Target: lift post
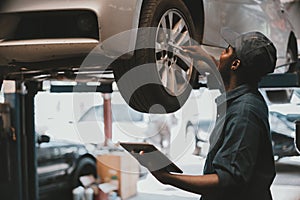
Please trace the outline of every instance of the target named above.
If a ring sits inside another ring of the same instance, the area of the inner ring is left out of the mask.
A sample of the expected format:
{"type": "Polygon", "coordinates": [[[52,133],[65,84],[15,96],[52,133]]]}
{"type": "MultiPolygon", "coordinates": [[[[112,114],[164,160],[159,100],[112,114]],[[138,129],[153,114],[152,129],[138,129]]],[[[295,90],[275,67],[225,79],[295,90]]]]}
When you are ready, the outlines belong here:
{"type": "Polygon", "coordinates": [[[6,109],[6,113],[10,115],[11,122],[10,133],[7,133],[7,137],[0,141],[7,147],[5,152],[0,152],[6,154],[7,161],[9,164],[9,172],[6,177],[2,177],[0,181],[1,193],[1,198],[15,200],[38,200],[38,184],[37,171],[36,146],[36,141],[34,125],[34,97],[39,88],[39,82],[23,82],[15,81],[9,92],[4,91],[6,109]]]}
{"type": "Polygon", "coordinates": [[[102,94],[103,100],[103,102],[104,126],[105,139],[104,146],[108,146],[109,143],[112,139],[112,115],[111,98],[111,94],[109,93],[104,93],[102,94]]]}

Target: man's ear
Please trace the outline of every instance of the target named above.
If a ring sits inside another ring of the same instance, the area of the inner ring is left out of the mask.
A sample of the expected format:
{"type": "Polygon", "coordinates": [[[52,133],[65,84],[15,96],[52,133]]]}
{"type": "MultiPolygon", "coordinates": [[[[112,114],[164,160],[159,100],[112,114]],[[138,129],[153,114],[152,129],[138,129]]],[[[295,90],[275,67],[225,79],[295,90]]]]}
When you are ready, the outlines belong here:
{"type": "Polygon", "coordinates": [[[239,59],[235,59],[232,63],[231,70],[235,71],[236,70],[239,68],[240,64],[240,60],[239,59]]]}

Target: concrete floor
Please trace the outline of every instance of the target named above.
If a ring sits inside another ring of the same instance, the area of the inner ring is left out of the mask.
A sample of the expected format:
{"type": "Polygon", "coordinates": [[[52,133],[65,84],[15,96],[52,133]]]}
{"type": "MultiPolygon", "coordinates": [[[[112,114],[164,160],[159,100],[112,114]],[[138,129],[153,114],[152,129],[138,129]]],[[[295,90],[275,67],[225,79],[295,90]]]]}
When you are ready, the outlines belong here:
{"type": "MultiPolygon", "coordinates": [[[[300,200],[300,158],[298,157],[283,159],[276,163],[277,176],[276,177],[271,188],[274,200],[300,200]]],[[[197,200],[201,197],[198,195],[186,192],[171,186],[160,184],[149,172],[146,177],[138,182],[138,194],[128,200],[155,200],[159,199],[170,200],[197,200]]],[[[174,162],[186,173],[189,174],[198,174],[202,172],[204,162],[203,158],[197,156],[189,155],[174,162]]]]}

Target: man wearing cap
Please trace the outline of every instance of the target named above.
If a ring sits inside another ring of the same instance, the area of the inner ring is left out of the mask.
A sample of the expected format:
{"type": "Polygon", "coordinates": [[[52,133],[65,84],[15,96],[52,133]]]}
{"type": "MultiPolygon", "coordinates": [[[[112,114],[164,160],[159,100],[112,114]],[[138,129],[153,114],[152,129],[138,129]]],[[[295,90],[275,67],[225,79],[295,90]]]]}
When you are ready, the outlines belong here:
{"type": "MultiPolygon", "coordinates": [[[[217,68],[222,78],[225,88],[225,92],[216,99],[217,109],[218,114],[216,124],[210,139],[210,149],[206,161],[203,175],[191,176],[193,175],[172,174],[161,171],[151,172],[159,181],[165,184],[169,184],[190,192],[201,194],[201,200],[271,200],[272,196],[270,191],[270,187],[275,176],[275,170],[268,117],[268,108],[262,96],[258,90],[258,83],[262,76],[274,71],[276,60],[276,49],[271,41],[259,32],[250,32],[239,35],[227,29],[223,29],[221,33],[226,42],[229,44],[228,48],[221,53],[217,68]]],[[[203,58],[207,53],[198,46],[184,47],[184,49],[195,60],[203,58]]]]}

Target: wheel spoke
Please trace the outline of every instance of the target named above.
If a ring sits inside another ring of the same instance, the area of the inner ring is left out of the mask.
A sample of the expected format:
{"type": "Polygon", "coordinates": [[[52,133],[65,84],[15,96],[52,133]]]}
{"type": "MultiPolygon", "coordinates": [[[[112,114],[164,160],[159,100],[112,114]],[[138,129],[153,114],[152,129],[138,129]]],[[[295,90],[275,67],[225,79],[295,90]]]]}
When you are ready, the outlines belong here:
{"type": "MultiPolygon", "coordinates": [[[[180,79],[184,80],[185,83],[187,80],[188,75],[187,72],[189,70],[186,71],[182,69],[179,65],[175,64],[174,63],[173,67],[177,75],[176,77],[178,77],[177,80],[180,80],[180,79]]],[[[176,81],[178,82],[180,81],[176,81]]]]}
{"type": "Polygon", "coordinates": [[[178,91],[183,89],[188,83],[185,78],[186,77],[181,75],[183,74],[179,73],[176,73],[177,86],[178,90],[177,88],[178,91]]]}
{"type": "Polygon", "coordinates": [[[189,81],[189,79],[191,75],[193,68],[193,63],[191,59],[187,57],[181,57],[183,58],[177,57],[177,65],[179,69],[180,67],[180,71],[182,74],[182,78],[183,76],[187,84],[189,81]]]}
{"type": "Polygon", "coordinates": [[[175,71],[180,71],[180,72],[184,71],[185,72],[183,68],[177,64],[173,64],[173,66],[172,66],[175,71]]]}
{"type": "Polygon", "coordinates": [[[168,29],[166,21],[166,18],[162,18],[161,23],[161,25],[162,29],[167,30],[168,29]]]}
{"type": "Polygon", "coordinates": [[[173,12],[169,12],[168,14],[169,26],[170,26],[169,29],[170,33],[169,38],[172,40],[174,40],[174,37],[172,32],[173,28],[173,12]]]}
{"type": "Polygon", "coordinates": [[[175,40],[181,33],[185,26],[186,26],[184,20],[181,18],[175,25],[173,29],[172,30],[173,39],[175,40]]]}
{"type": "Polygon", "coordinates": [[[169,88],[169,89],[172,93],[176,94],[178,90],[177,89],[177,82],[175,72],[176,71],[171,68],[169,71],[168,75],[167,88],[169,88]]]}
{"type": "Polygon", "coordinates": [[[158,72],[160,73],[164,67],[164,61],[162,60],[157,60],[157,62],[156,63],[158,72]]]}
{"type": "Polygon", "coordinates": [[[193,61],[190,57],[183,55],[179,52],[180,53],[176,53],[176,54],[178,61],[176,61],[182,65],[186,65],[187,68],[190,68],[191,64],[192,66],[193,61]]]}
{"type": "Polygon", "coordinates": [[[169,12],[168,15],[169,25],[169,29],[172,30],[173,28],[173,12],[169,12]]]}
{"type": "Polygon", "coordinates": [[[163,86],[168,87],[168,80],[169,76],[168,72],[168,68],[163,65],[162,66],[162,67],[160,71],[161,79],[163,86]]]}
{"type": "Polygon", "coordinates": [[[179,46],[183,46],[184,45],[191,40],[190,36],[188,32],[189,31],[185,31],[185,32],[181,34],[179,39],[176,44],[179,46]]]}
{"type": "MultiPolygon", "coordinates": [[[[168,29],[163,27],[158,29],[157,37],[157,41],[161,43],[167,44],[168,38],[169,33],[168,35],[168,29]]],[[[165,20],[162,21],[165,23],[165,20]]]]}

